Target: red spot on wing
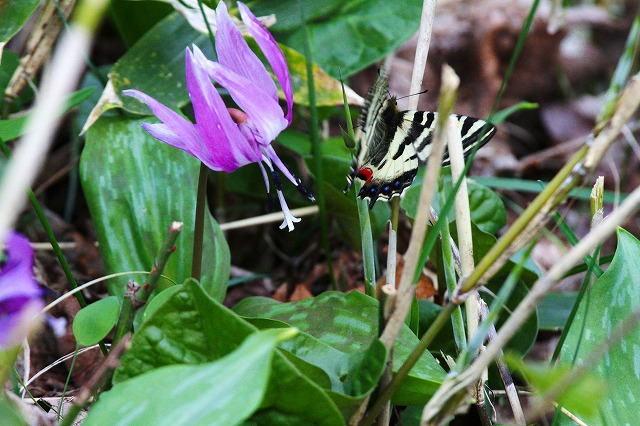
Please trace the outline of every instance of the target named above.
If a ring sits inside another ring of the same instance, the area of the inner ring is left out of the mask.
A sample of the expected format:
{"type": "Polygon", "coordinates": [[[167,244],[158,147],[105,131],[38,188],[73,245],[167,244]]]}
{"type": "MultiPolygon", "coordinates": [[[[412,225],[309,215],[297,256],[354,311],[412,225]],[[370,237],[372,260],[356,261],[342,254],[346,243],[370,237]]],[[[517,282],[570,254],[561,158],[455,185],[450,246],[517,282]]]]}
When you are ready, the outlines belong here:
{"type": "Polygon", "coordinates": [[[371,183],[370,182],[372,178],[373,172],[370,168],[363,168],[358,171],[357,176],[359,178],[363,180],[367,183],[371,183]]]}

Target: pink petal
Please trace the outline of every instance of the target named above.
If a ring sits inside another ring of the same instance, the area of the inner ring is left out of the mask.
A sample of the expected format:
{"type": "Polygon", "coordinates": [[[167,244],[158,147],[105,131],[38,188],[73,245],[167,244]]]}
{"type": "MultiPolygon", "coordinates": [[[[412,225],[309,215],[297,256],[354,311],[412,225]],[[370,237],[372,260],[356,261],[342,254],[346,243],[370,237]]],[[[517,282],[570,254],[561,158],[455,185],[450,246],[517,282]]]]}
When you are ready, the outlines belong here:
{"type": "Polygon", "coordinates": [[[154,115],[164,123],[163,127],[157,127],[162,125],[150,124],[143,126],[150,134],[163,142],[194,155],[191,149],[194,145],[199,145],[200,137],[194,125],[180,115],[151,97],[137,90],[124,90],[122,93],[126,96],[132,97],[144,103],[150,108],[154,115]],[[153,129],[154,133],[149,132],[149,128],[153,129]]]}
{"type": "Polygon", "coordinates": [[[209,74],[214,80],[227,89],[234,100],[247,114],[258,132],[261,139],[257,141],[263,145],[269,145],[280,132],[288,126],[288,121],[284,118],[282,110],[279,104],[251,81],[216,63],[209,61],[205,65],[209,74]]]}
{"type": "Polygon", "coordinates": [[[253,14],[246,5],[241,2],[237,3],[243,21],[264,54],[276,75],[285,96],[288,108],[286,116],[287,121],[291,124],[292,118],[293,95],[289,72],[284,55],[272,35],[259,21],[253,14]]]}
{"type": "Polygon", "coordinates": [[[202,68],[202,64],[206,59],[201,51],[194,45],[192,54],[187,48],[186,55],[186,76],[187,86],[193,106],[198,130],[202,138],[202,144],[194,149],[194,154],[209,167],[214,170],[221,170],[227,172],[231,172],[244,165],[261,160],[260,147],[255,142],[244,137],[230,116],[222,99],[213,85],[206,71],[202,68]]]}
{"type": "Polygon", "coordinates": [[[277,101],[278,97],[276,85],[263,64],[257,56],[253,53],[239,30],[233,23],[228,13],[225,3],[222,1],[217,4],[216,15],[217,30],[215,40],[219,63],[225,67],[255,82],[257,86],[270,95],[273,99],[277,101]]]}

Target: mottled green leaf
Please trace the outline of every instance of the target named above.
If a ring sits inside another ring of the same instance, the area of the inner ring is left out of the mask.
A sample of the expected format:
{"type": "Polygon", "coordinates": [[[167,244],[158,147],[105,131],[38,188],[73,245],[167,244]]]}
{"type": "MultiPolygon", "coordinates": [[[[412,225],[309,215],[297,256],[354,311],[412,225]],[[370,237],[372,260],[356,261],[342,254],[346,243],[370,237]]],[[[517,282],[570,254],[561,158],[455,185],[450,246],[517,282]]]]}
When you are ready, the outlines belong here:
{"type": "MultiPolygon", "coordinates": [[[[133,270],[150,270],[166,236],[168,228],[172,221],[184,222],[184,227],[176,243],[177,250],[170,257],[163,274],[176,282],[181,282],[191,275],[191,267],[197,183],[199,171],[199,161],[186,153],[156,140],[142,129],[140,120],[103,118],[90,129],[80,163],[81,180],[91,215],[95,224],[101,253],[109,273],[133,270]]],[[[203,287],[218,300],[222,300],[226,292],[230,263],[230,255],[226,241],[216,222],[209,216],[205,223],[202,281],[203,287]]],[[[122,296],[128,277],[117,280],[111,280],[109,288],[112,294],[122,296]]]]}
{"type": "Polygon", "coordinates": [[[148,424],[158,425],[199,424],[227,426],[240,424],[254,413],[263,400],[271,374],[271,363],[276,345],[296,333],[294,329],[259,331],[248,336],[239,348],[216,361],[195,365],[173,365],[156,369],[116,385],[110,390],[101,394],[99,401],[91,408],[84,424],[91,425],[115,425],[148,424]]]}
{"type": "MultiPolygon", "coordinates": [[[[640,307],[640,287],[638,280],[638,272],[640,268],[640,241],[624,229],[618,229],[618,244],[614,258],[608,269],[590,288],[581,302],[562,349],[560,357],[560,365],[567,366],[583,363],[595,349],[609,339],[613,330],[626,318],[640,307]]],[[[590,371],[606,380],[608,388],[600,405],[597,414],[583,419],[591,425],[636,424],[638,413],[637,405],[640,398],[640,370],[638,361],[640,357],[640,328],[636,327],[624,337],[622,341],[609,349],[604,357],[599,359],[590,371]]],[[[561,426],[572,422],[562,415],[559,418],[561,426]]]]}
{"type": "MultiPolygon", "coordinates": [[[[298,328],[304,332],[344,353],[357,352],[367,348],[377,336],[378,306],[376,300],[357,292],[346,294],[338,292],[324,292],[317,297],[289,303],[281,303],[265,298],[255,297],[244,299],[234,307],[234,311],[244,316],[263,317],[280,320],[298,328]]],[[[444,378],[445,372],[430,353],[425,353],[413,369],[401,388],[394,396],[394,403],[401,405],[425,403],[437,388],[444,378]]],[[[405,326],[402,330],[394,348],[394,371],[401,365],[418,341],[417,337],[405,326]]]]}
{"type": "Polygon", "coordinates": [[[95,344],[102,340],[108,334],[118,321],[120,306],[120,300],[115,296],[110,296],[93,303],[80,310],[75,317],[73,321],[73,333],[79,345],[90,346],[95,344]]]}
{"type": "MultiPolygon", "coordinates": [[[[245,338],[255,332],[256,328],[207,295],[194,280],[187,280],[174,295],[162,304],[157,309],[134,336],[130,350],[124,355],[114,377],[114,382],[119,383],[161,367],[178,364],[201,364],[216,360],[227,355],[240,345],[245,338]]],[[[307,378],[278,351],[272,361],[272,370],[267,390],[258,412],[249,420],[258,424],[271,418],[280,418],[287,424],[339,425],[345,423],[336,406],[323,390],[307,378]]]]}

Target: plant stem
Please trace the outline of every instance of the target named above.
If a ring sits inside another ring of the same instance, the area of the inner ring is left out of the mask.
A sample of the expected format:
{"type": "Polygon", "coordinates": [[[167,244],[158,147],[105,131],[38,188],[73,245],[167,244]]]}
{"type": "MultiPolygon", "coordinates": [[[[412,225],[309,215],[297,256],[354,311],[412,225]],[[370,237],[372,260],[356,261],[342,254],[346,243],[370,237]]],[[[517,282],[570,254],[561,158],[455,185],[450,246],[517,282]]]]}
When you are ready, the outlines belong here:
{"type": "MultiPolygon", "coordinates": [[[[368,206],[366,201],[359,198],[356,196],[356,204],[358,212],[363,259],[365,295],[366,294],[374,299],[376,295],[375,257],[371,223],[368,206]]],[[[355,140],[355,136],[351,117],[351,113],[349,108],[343,82],[341,79],[341,83],[343,98],[343,102],[345,106],[345,117],[347,128],[347,134],[351,140],[355,140]]],[[[357,178],[354,183],[355,189],[355,195],[358,194],[362,186],[362,182],[357,178]]]]}
{"type": "Polygon", "coordinates": [[[146,283],[141,287],[132,280],[127,284],[127,290],[124,297],[121,310],[112,345],[116,345],[126,334],[132,331],[132,326],[135,314],[138,309],[146,304],[150,296],[156,288],[162,273],[170,256],[176,250],[175,243],[183,227],[183,223],[179,222],[173,222],[170,226],[162,246],[155,259],[146,283]]]}
{"type": "Polygon", "coordinates": [[[322,244],[325,252],[326,262],[332,289],[336,291],[337,287],[335,279],[328,233],[328,221],[324,188],[324,175],[322,154],[320,148],[318,125],[318,115],[315,94],[315,84],[314,80],[312,52],[309,42],[309,36],[305,21],[302,5],[302,1],[298,0],[298,4],[303,32],[304,46],[304,51],[306,58],[306,65],[308,93],[310,117],[310,134],[312,145],[312,152],[314,160],[314,166],[317,183],[316,189],[320,223],[322,244]]]}
{"type": "Polygon", "coordinates": [[[375,420],[386,404],[394,393],[399,387],[420,357],[449,319],[450,316],[457,306],[449,302],[439,313],[423,336],[418,344],[412,351],[396,374],[392,379],[388,386],[383,389],[371,406],[361,424],[363,426],[371,425],[375,420]]]}
{"type": "Polygon", "coordinates": [[[119,363],[119,359],[128,347],[129,337],[125,336],[117,346],[113,347],[108,356],[98,368],[95,373],[77,395],[73,403],[60,426],[69,426],[73,425],[76,418],[84,406],[89,400],[92,395],[96,395],[102,385],[110,376],[119,363]]]}
{"type": "Polygon", "coordinates": [[[204,163],[200,163],[200,167],[198,183],[194,230],[193,241],[193,247],[192,270],[191,277],[199,281],[201,277],[202,262],[205,214],[207,205],[206,200],[207,184],[208,168],[204,163]]]}
{"type": "MultiPolygon", "coordinates": [[[[450,236],[450,232],[448,224],[441,227],[442,239],[441,237],[442,257],[443,267],[448,294],[451,296],[456,286],[456,277],[450,236]]],[[[452,322],[454,338],[458,352],[462,351],[467,347],[465,326],[460,306],[456,306],[456,307],[452,314],[452,322]]]]}
{"type": "Polygon", "coordinates": [[[486,348],[469,368],[457,376],[452,376],[443,383],[430,400],[423,413],[423,422],[429,422],[436,418],[445,404],[477,379],[485,369],[517,331],[547,293],[563,275],[569,269],[581,260],[583,256],[615,231],[617,227],[631,216],[640,206],[640,188],[636,188],[619,207],[615,210],[596,228],[592,230],[573,248],[565,255],[541,278],[536,282],[525,297],[502,326],[495,338],[486,348]]]}

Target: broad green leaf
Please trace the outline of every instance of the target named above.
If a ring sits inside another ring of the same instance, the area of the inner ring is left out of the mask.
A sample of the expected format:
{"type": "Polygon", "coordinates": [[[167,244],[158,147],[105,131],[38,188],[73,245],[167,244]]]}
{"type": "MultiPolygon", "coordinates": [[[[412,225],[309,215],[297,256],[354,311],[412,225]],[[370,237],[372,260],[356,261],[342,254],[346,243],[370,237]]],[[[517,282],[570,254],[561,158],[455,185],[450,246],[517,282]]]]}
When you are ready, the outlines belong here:
{"type": "Polygon", "coordinates": [[[116,385],[110,390],[101,394],[99,401],[92,408],[84,424],[90,425],[123,425],[138,424],[171,425],[181,424],[232,425],[240,424],[254,413],[262,402],[272,370],[271,363],[277,343],[296,334],[294,329],[260,331],[249,335],[238,349],[215,361],[197,365],[174,365],[156,369],[116,385]]]}
{"type": "Polygon", "coordinates": [[[130,47],[146,33],[150,28],[167,15],[174,10],[169,4],[164,4],[160,2],[149,1],[111,0],[109,4],[110,6],[110,15],[117,27],[120,35],[125,44],[130,47]]]}
{"type": "MultiPolygon", "coordinates": [[[[21,0],[19,1],[2,1],[0,4],[0,22],[2,23],[0,26],[0,43],[7,42],[15,34],[19,31],[36,9],[40,3],[40,0],[21,0]]],[[[0,45],[0,57],[2,54],[2,48],[0,45]]]]}
{"type": "MultiPolygon", "coordinates": [[[[357,352],[367,348],[377,336],[378,310],[377,301],[358,292],[345,293],[325,292],[314,298],[288,303],[280,303],[267,298],[253,297],[244,299],[235,306],[233,310],[244,316],[270,318],[285,322],[344,353],[357,352]]],[[[425,353],[418,362],[401,388],[394,396],[394,404],[405,405],[425,403],[437,388],[444,378],[445,372],[430,353],[425,353]]],[[[405,326],[402,330],[394,348],[394,371],[401,365],[418,341],[417,337],[405,326]]]]}
{"type": "MultiPolygon", "coordinates": [[[[562,349],[560,357],[560,365],[567,366],[583,363],[594,350],[609,339],[613,330],[626,318],[640,307],[640,285],[638,285],[638,272],[640,268],[640,241],[624,229],[618,229],[618,244],[614,258],[608,269],[591,287],[581,302],[562,349]]],[[[637,363],[640,358],[640,328],[636,327],[614,346],[609,348],[606,355],[597,361],[590,371],[605,379],[607,383],[608,389],[596,415],[584,418],[590,425],[635,424],[638,416],[637,404],[640,399],[640,370],[637,363]]],[[[564,416],[559,416],[560,424],[571,424],[564,416]]]]}
{"type": "Polygon", "coordinates": [[[80,310],[75,317],[73,321],[73,333],[79,345],[90,346],[96,344],[106,336],[116,324],[118,320],[120,309],[120,300],[115,296],[110,296],[93,303],[80,310]]]}
{"type": "MultiPolygon", "coordinates": [[[[256,332],[256,328],[206,294],[194,280],[189,279],[145,321],[133,338],[130,350],[124,355],[114,377],[114,383],[125,382],[135,377],[165,366],[180,364],[199,365],[222,358],[237,348],[246,337],[256,332]]],[[[272,369],[267,391],[258,411],[252,418],[259,425],[261,420],[276,417],[286,420],[286,424],[306,424],[337,425],[344,424],[344,420],[333,402],[322,389],[301,374],[299,370],[277,351],[272,361],[272,369]]]]}
{"type": "MultiPolygon", "coordinates": [[[[142,129],[140,120],[128,120],[116,118],[102,118],[88,132],[80,164],[81,180],[91,215],[95,225],[101,252],[109,273],[132,270],[150,270],[166,236],[168,228],[172,221],[184,222],[184,226],[176,244],[177,250],[171,256],[162,274],[177,282],[181,282],[191,275],[191,267],[197,183],[199,171],[199,161],[188,154],[156,140],[142,129]]],[[[230,255],[226,241],[216,222],[209,214],[205,224],[202,281],[203,288],[218,300],[223,300],[226,291],[230,264],[230,255]]],[[[110,281],[109,288],[112,294],[122,296],[128,277],[110,281]]]]}
{"type": "Polygon", "coordinates": [[[577,292],[572,292],[552,291],[544,297],[538,307],[539,328],[542,330],[550,330],[555,331],[562,330],[565,326],[577,297],[577,292]]]}
{"type": "Polygon", "coordinates": [[[349,76],[387,56],[415,33],[418,28],[422,9],[422,1],[414,0],[392,2],[381,0],[365,0],[346,2],[331,0],[304,3],[304,10],[300,11],[298,0],[287,0],[276,2],[258,0],[248,3],[256,15],[276,14],[277,23],[270,29],[279,41],[300,51],[304,51],[304,31],[300,24],[301,15],[305,17],[313,59],[317,63],[331,75],[337,77],[342,73],[343,78],[349,76]]]}
{"type": "MultiPolygon", "coordinates": [[[[3,141],[7,141],[15,139],[23,135],[26,122],[28,122],[29,114],[13,119],[0,120],[0,137],[3,141]]],[[[92,88],[85,88],[70,94],[62,112],[65,113],[88,98],[93,93],[94,89],[92,88]]]]}
{"type": "MultiPolygon", "coordinates": [[[[377,339],[373,339],[369,346],[358,351],[344,352],[304,332],[300,332],[295,338],[280,345],[291,362],[308,377],[321,387],[329,390],[329,394],[341,410],[345,418],[350,418],[358,407],[360,402],[375,389],[386,364],[386,350],[383,344],[377,339]]],[[[254,317],[244,318],[261,329],[289,327],[287,323],[277,320],[254,317]]]]}
{"type": "MultiPolygon", "coordinates": [[[[473,179],[468,179],[467,181],[471,219],[481,230],[493,234],[497,232],[506,225],[506,210],[502,201],[498,195],[487,187],[478,183],[473,179]]],[[[401,204],[402,207],[410,218],[414,218],[416,213],[419,201],[422,185],[422,181],[417,181],[407,190],[401,204]]],[[[445,196],[452,190],[452,182],[450,176],[443,178],[443,188],[445,196]]],[[[433,203],[434,209],[438,212],[441,206],[445,202],[437,196],[433,203]]],[[[448,216],[450,220],[455,220],[455,211],[451,209],[448,216]]]]}

